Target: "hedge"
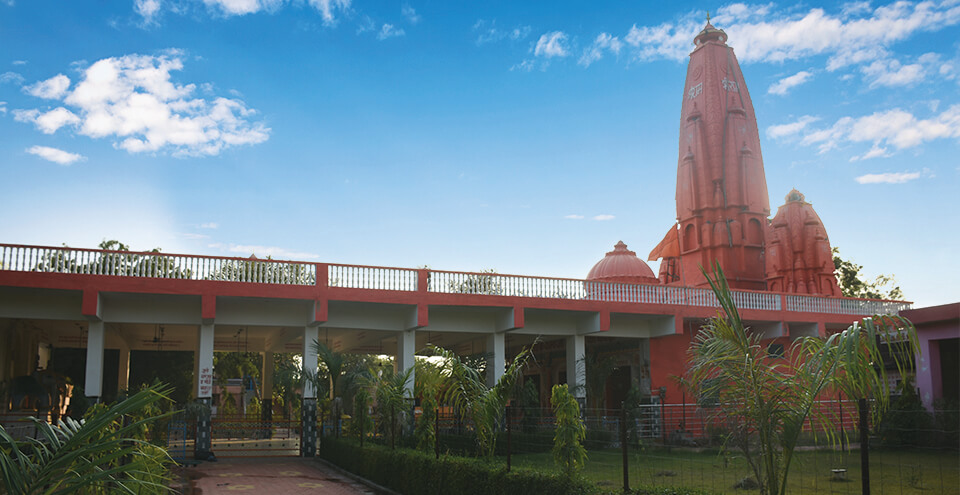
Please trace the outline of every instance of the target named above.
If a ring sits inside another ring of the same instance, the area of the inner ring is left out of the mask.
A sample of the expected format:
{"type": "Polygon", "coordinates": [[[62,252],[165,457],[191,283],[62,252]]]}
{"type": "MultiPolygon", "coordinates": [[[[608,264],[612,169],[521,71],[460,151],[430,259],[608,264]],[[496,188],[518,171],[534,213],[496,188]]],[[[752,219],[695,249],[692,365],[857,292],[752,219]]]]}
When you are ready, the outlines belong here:
{"type": "Polygon", "coordinates": [[[595,484],[579,479],[569,480],[558,474],[547,474],[534,471],[517,469],[507,472],[505,466],[492,464],[479,459],[442,455],[438,460],[433,455],[407,449],[392,450],[386,447],[375,445],[367,445],[362,449],[351,440],[324,438],[318,452],[318,456],[344,469],[402,494],[433,494],[484,495],[492,493],[521,493],[525,495],[573,495],[603,493],[595,484]]]}

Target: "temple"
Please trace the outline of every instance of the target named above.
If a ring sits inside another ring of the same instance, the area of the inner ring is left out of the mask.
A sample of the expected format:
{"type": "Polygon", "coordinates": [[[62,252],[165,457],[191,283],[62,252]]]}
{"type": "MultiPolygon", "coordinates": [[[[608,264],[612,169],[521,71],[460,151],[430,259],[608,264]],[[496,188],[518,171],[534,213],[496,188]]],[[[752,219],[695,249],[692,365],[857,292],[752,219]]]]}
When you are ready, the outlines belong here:
{"type": "MultiPolygon", "coordinates": [[[[756,117],[745,80],[725,33],[708,23],[695,38],[680,107],[675,221],[647,259],[661,261],[658,275],[621,240],[581,279],[263,259],[0,244],[0,412],[13,411],[4,422],[22,425],[26,414],[55,420],[63,414],[79,415],[78,396],[86,403],[110,402],[148,376],[135,365],[162,355],[174,369],[194,369],[179,389],[197,403],[182,449],[202,457],[212,449],[230,455],[264,454],[263,444],[281,455],[313,456],[324,427],[324,400],[308,379],[296,390],[302,403],[299,416],[285,409],[283,422],[273,416],[275,355],[298,354],[302,375],[318,370],[318,341],[338,353],[393,355],[396,370],[413,370],[417,352],[437,345],[457,354],[485,359],[486,378],[491,385],[503,375],[506,363],[525,346],[536,345],[537,363],[525,371],[524,379],[546,405],[552,385],[566,383],[591,416],[603,421],[631,396],[641,398],[646,409],[641,435],[666,441],[665,432],[707,434],[687,421],[697,402],[675,379],[685,373],[687,350],[704,322],[717,314],[717,301],[701,271],[719,263],[727,276],[743,321],[774,350],[804,336],[825,336],[844,329],[861,316],[910,311],[910,302],[841,298],[826,228],[803,194],[792,189],[772,220],[756,117]],[[241,443],[231,436],[233,418],[218,408],[232,402],[239,395],[238,412],[249,415],[245,395],[261,397],[260,427],[241,443]],[[214,352],[258,353],[259,369],[244,379],[217,376],[214,352]]],[[[918,372],[925,404],[950,394],[957,381],[939,376],[956,372],[955,306],[916,313],[929,328],[923,344],[929,359],[918,372]]],[[[405,385],[413,393],[414,374],[405,385]]]]}
{"type": "Polygon", "coordinates": [[[826,231],[810,205],[794,190],[772,224],[768,219],[770,210],[756,115],[743,75],[732,47],[728,46],[726,33],[708,23],[694,40],[681,103],[676,197],[677,221],[650,254],[649,260],[662,259],[659,283],[699,287],[708,285],[701,269],[711,270],[716,262],[722,267],[731,287],[750,290],[767,290],[839,296],[826,231]],[[792,198],[799,195],[799,203],[792,198]]]}

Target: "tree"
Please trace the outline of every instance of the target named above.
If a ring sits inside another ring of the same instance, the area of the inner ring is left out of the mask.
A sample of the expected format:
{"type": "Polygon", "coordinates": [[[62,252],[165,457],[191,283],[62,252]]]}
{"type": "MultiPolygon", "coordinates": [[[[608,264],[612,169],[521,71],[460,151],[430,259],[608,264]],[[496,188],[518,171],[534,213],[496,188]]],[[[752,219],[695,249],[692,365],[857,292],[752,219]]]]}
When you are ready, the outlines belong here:
{"type": "Polygon", "coordinates": [[[463,419],[471,419],[474,425],[478,455],[492,457],[495,447],[495,433],[502,424],[506,405],[515,390],[517,382],[532,355],[532,345],[520,351],[512,361],[503,375],[493,387],[488,387],[481,372],[475,368],[468,366],[454,352],[431,345],[432,352],[444,359],[444,372],[447,376],[444,400],[453,405],[463,419]]]}
{"type": "Polygon", "coordinates": [[[436,417],[438,413],[438,405],[442,399],[444,378],[441,366],[424,359],[417,359],[415,365],[415,386],[414,395],[420,398],[421,412],[416,425],[414,434],[417,441],[417,449],[424,451],[428,451],[434,448],[436,439],[436,417]]]}
{"type": "Polygon", "coordinates": [[[380,418],[380,422],[390,439],[391,448],[395,448],[398,430],[401,426],[402,414],[407,396],[407,385],[415,368],[410,368],[396,373],[382,374],[376,379],[376,393],[377,407],[380,418]]]}
{"type": "Polygon", "coordinates": [[[878,316],[868,318],[826,338],[808,337],[794,341],[784,359],[770,357],[770,349],[761,342],[760,335],[749,331],[741,319],[719,264],[712,279],[705,273],[723,311],[702,327],[689,350],[689,383],[701,398],[708,397],[715,400],[714,415],[730,421],[733,429],[726,441],[734,441],[741,450],[754,473],[763,493],[770,495],[784,494],[794,451],[804,426],[808,422],[824,433],[832,444],[836,442],[838,428],[832,415],[817,409],[817,402],[828,394],[832,397],[838,390],[851,399],[867,398],[876,400],[874,412],[878,419],[888,407],[890,394],[883,359],[892,359],[902,374],[912,369],[912,357],[918,347],[915,330],[908,320],[893,316],[878,316]],[[906,352],[885,353],[887,342],[900,342],[906,352]]]}
{"type": "Polygon", "coordinates": [[[553,407],[556,419],[556,426],[554,436],[553,456],[556,463],[567,477],[571,478],[584,467],[587,457],[586,451],[582,444],[586,434],[586,428],[580,417],[579,405],[576,399],[569,391],[567,385],[554,385],[552,390],[551,403],[553,407]]]}
{"type": "Polygon", "coordinates": [[[12,494],[47,494],[56,495],[74,493],[163,493],[173,491],[168,487],[170,458],[164,450],[146,441],[145,427],[161,416],[139,414],[158,401],[166,399],[169,388],[162,385],[149,387],[123,401],[92,411],[81,423],[67,417],[56,426],[33,418],[40,438],[18,443],[0,425],[0,472],[2,476],[2,492],[12,494]]]}
{"type": "Polygon", "coordinates": [[[860,273],[863,267],[853,262],[841,258],[837,247],[832,249],[835,272],[842,295],[846,297],[873,299],[903,300],[904,296],[896,281],[895,276],[882,274],[878,276],[873,280],[866,280],[860,273]]]}

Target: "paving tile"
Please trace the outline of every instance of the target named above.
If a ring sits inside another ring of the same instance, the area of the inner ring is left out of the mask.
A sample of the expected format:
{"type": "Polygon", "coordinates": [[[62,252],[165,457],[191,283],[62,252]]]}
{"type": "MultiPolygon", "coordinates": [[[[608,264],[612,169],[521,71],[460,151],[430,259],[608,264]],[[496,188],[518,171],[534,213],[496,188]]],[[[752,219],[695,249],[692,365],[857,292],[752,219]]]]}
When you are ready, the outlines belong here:
{"type": "Polygon", "coordinates": [[[242,493],[252,494],[263,493],[277,494],[346,495],[365,495],[376,493],[364,485],[344,476],[312,459],[290,458],[240,458],[238,459],[222,459],[218,462],[212,463],[206,462],[187,470],[187,475],[191,478],[195,494],[208,495],[242,493]]]}

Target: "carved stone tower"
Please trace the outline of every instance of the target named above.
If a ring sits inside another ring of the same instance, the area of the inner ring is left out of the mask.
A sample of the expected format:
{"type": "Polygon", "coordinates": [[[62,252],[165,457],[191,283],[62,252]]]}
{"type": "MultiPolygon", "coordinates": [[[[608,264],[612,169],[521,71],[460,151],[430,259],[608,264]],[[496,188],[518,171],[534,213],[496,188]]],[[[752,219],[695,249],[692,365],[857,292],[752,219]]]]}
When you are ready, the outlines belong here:
{"type": "Polygon", "coordinates": [[[716,260],[722,267],[732,288],[765,290],[764,239],[770,209],[755,112],[740,68],[732,48],[726,44],[727,34],[708,23],[695,39],[688,67],[681,111],[676,199],[678,222],[651,254],[651,258],[663,257],[660,276],[661,282],[695,286],[707,285],[699,266],[710,270],[716,260]]]}

